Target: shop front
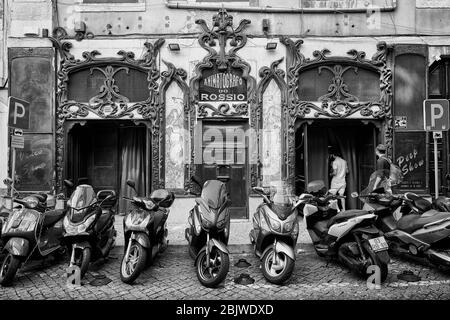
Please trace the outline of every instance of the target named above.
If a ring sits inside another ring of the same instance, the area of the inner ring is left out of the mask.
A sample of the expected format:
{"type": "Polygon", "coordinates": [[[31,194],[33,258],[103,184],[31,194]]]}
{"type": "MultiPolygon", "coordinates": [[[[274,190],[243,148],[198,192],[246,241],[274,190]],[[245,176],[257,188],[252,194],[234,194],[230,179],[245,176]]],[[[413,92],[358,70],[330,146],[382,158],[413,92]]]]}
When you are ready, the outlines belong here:
{"type": "Polygon", "coordinates": [[[378,143],[385,143],[388,148],[388,154],[392,155],[392,114],[391,71],[387,64],[387,43],[379,43],[372,59],[367,59],[364,51],[348,50],[347,56],[334,56],[328,49],[313,52],[314,59],[307,59],[301,51],[303,40],[295,42],[284,37],[283,41],[288,49],[290,64],[288,68],[290,104],[284,118],[288,159],[287,164],[287,174],[295,186],[297,194],[303,192],[310,181],[323,180],[326,186],[330,187],[330,165],[329,154],[332,149],[347,161],[348,171],[346,178],[347,207],[355,209],[359,206],[358,202],[350,197],[351,192],[360,192],[368,185],[370,174],[375,170],[375,148],[378,143]]]}
{"type": "MultiPolygon", "coordinates": [[[[76,59],[68,50],[62,51],[58,80],[58,87],[56,125],[56,184],[61,191],[64,187],[63,180],[70,179],[76,184],[80,182],[92,185],[95,191],[106,189],[114,189],[120,200],[125,195],[131,195],[131,189],[125,184],[128,179],[134,180],[139,193],[143,195],[160,186],[160,156],[161,144],[160,123],[158,86],[156,82],[160,75],[156,68],[156,56],[163,41],[159,40],[155,44],[145,43],[146,52],[144,59],[135,59],[132,52],[118,51],[118,57],[100,57],[100,51],[83,52],[83,59],[76,59]]],[[[127,202],[119,200],[118,211],[123,214],[127,209],[127,202]]]]}

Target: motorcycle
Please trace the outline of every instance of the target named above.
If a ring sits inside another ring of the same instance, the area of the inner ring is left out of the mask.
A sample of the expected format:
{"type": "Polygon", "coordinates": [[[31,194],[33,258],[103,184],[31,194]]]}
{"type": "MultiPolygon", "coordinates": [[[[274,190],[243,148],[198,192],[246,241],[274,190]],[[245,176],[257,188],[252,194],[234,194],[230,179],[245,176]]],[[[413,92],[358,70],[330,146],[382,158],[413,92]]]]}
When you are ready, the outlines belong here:
{"type": "MultiPolygon", "coordinates": [[[[174,194],[164,189],[160,189],[152,192],[149,198],[141,197],[135,197],[131,198],[123,197],[123,199],[130,201],[134,207],[125,217],[123,224],[125,240],[125,253],[121,265],[120,273],[121,279],[124,283],[131,284],[140,274],[147,264],[151,264],[158,253],[162,253],[168,246],[166,222],[169,214],[169,207],[174,203],[174,194]]],[[[137,193],[134,182],[128,179],[127,184],[137,193]]]]}
{"type": "Polygon", "coordinates": [[[0,270],[0,285],[7,286],[11,285],[19,268],[31,258],[36,258],[40,259],[45,258],[54,253],[63,254],[65,251],[62,242],[62,220],[65,214],[64,210],[56,210],[46,211],[46,204],[47,196],[44,194],[34,194],[21,199],[14,199],[15,202],[22,206],[19,208],[14,208],[5,224],[3,225],[1,239],[5,243],[4,250],[8,253],[3,260],[0,270]]]}
{"type": "Polygon", "coordinates": [[[275,184],[270,188],[270,192],[266,193],[264,188],[256,187],[252,189],[263,197],[263,203],[258,206],[253,217],[253,229],[249,232],[250,240],[254,247],[254,251],[257,257],[261,259],[262,263],[262,271],[265,278],[270,282],[276,284],[280,284],[286,281],[291,275],[293,271],[295,263],[295,248],[299,232],[298,217],[297,207],[301,202],[294,203],[296,197],[290,192],[290,188],[286,185],[282,183],[280,184],[275,184]]]}
{"type": "Polygon", "coordinates": [[[195,260],[196,274],[201,284],[207,287],[215,287],[225,279],[229,269],[229,252],[227,246],[229,237],[230,221],[229,207],[231,203],[230,198],[227,192],[225,183],[218,180],[208,180],[202,185],[198,178],[194,176],[190,179],[201,188],[201,196],[195,199],[196,203],[193,209],[190,210],[188,220],[188,227],[185,231],[185,237],[189,244],[189,252],[191,256],[195,260]]]}
{"type": "Polygon", "coordinates": [[[409,192],[402,194],[395,194],[385,193],[384,188],[379,188],[368,193],[359,195],[356,192],[351,195],[358,198],[364,203],[363,210],[372,210],[379,217],[375,223],[384,233],[390,248],[394,254],[402,255],[426,261],[437,267],[450,267],[450,213],[436,210],[431,202],[413,193],[409,192]]]}
{"type": "MultiPolygon", "coordinates": [[[[114,208],[117,200],[114,190],[100,190],[96,195],[91,185],[85,184],[79,184],[71,195],[67,203],[67,214],[63,221],[64,231],[64,242],[71,251],[69,267],[78,266],[80,270],[81,279],[86,273],[90,262],[98,260],[101,258],[107,258],[115,243],[116,233],[114,226],[115,216],[114,208]]],[[[66,186],[72,188],[73,183],[65,179],[66,186]]]]}
{"type": "Polygon", "coordinates": [[[310,182],[307,186],[307,193],[301,195],[300,200],[303,205],[303,215],[306,221],[306,226],[312,240],[315,250],[319,256],[324,257],[336,258],[342,263],[362,276],[367,278],[372,266],[378,266],[380,273],[380,281],[384,283],[388,274],[388,264],[390,260],[388,252],[388,245],[381,231],[374,226],[377,216],[373,211],[359,210],[348,210],[339,212],[337,200],[343,198],[339,196],[328,194],[323,181],[318,180],[310,182]]]}

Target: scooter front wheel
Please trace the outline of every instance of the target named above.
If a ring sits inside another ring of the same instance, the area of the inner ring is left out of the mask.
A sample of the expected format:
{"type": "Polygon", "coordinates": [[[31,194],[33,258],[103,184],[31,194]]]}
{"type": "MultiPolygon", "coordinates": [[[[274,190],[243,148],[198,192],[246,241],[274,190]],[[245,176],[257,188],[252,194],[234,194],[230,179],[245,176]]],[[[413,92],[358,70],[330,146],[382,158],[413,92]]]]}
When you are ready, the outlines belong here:
{"type": "MultiPolygon", "coordinates": [[[[380,282],[383,283],[387,279],[388,273],[388,264],[384,263],[370,247],[370,246],[367,242],[363,244],[363,246],[366,252],[369,256],[370,257],[371,265],[374,265],[378,267],[380,271],[380,282]]],[[[366,270],[368,269],[364,270],[366,271],[365,276],[368,277],[371,273],[366,270]]],[[[389,254],[386,251],[385,254],[389,254]]]]}
{"type": "Polygon", "coordinates": [[[196,270],[198,278],[202,285],[206,287],[214,287],[221,283],[225,279],[229,269],[229,257],[227,253],[220,251],[218,248],[214,247],[211,250],[209,258],[209,267],[207,261],[206,249],[202,249],[199,253],[197,260],[196,270]]]}
{"type": "Polygon", "coordinates": [[[121,273],[120,271],[121,280],[125,283],[130,284],[134,282],[143,270],[145,266],[147,259],[147,250],[139,243],[135,241],[131,244],[128,256],[124,256],[121,265],[121,273]]]}
{"type": "Polygon", "coordinates": [[[78,266],[80,269],[80,276],[82,279],[88,270],[89,265],[91,258],[91,248],[87,247],[80,250],[76,250],[75,253],[75,261],[74,265],[78,266]]]}
{"type": "Polygon", "coordinates": [[[15,256],[10,253],[8,253],[6,257],[4,259],[1,266],[0,273],[0,284],[5,287],[11,285],[18,270],[20,266],[20,262],[19,258],[15,256]]]}
{"type": "Polygon", "coordinates": [[[283,252],[277,252],[275,258],[275,252],[273,248],[271,248],[265,253],[262,259],[262,271],[265,278],[270,282],[276,284],[281,284],[287,280],[291,275],[293,271],[295,263],[293,259],[292,259],[283,252]]]}

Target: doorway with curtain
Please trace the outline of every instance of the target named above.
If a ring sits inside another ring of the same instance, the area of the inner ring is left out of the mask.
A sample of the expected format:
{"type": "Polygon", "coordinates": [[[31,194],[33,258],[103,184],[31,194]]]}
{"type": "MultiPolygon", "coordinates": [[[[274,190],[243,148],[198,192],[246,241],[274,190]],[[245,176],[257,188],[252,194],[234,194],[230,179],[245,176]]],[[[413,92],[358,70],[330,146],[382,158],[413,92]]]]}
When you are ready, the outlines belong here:
{"type": "Polygon", "coordinates": [[[360,192],[366,187],[369,181],[370,174],[375,170],[376,159],[375,154],[375,148],[379,131],[373,123],[369,123],[365,124],[357,120],[316,120],[312,122],[298,122],[296,126],[295,140],[296,146],[296,191],[298,194],[304,191],[308,182],[315,180],[323,180],[329,190],[331,179],[331,162],[329,159],[329,152],[330,148],[336,151],[347,163],[349,172],[346,178],[347,185],[346,190],[346,208],[351,209],[361,208],[360,200],[351,198],[351,193],[355,191],[360,192]]]}
{"type": "Polygon", "coordinates": [[[117,213],[123,214],[128,211],[129,203],[122,199],[123,196],[134,196],[133,191],[126,184],[127,178],[135,181],[139,195],[147,195],[149,191],[151,171],[147,163],[147,152],[152,148],[148,145],[151,140],[147,136],[147,129],[145,125],[135,125],[132,121],[122,120],[118,121],[88,120],[84,125],[76,124],[68,133],[67,173],[65,179],[71,179],[76,183],[81,178],[87,178],[87,183],[93,186],[96,192],[103,189],[111,189],[115,191],[118,197],[117,213]]]}

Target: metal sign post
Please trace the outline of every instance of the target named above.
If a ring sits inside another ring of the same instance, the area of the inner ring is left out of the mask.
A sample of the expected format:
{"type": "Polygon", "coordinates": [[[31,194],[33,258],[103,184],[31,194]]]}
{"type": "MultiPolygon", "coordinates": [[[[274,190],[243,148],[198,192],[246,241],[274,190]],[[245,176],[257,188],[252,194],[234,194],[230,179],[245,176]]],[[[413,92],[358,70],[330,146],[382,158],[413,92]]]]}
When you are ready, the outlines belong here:
{"type": "Polygon", "coordinates": [[[438,173],[438,147],[437,140],[441,138],[442,138],[442,131],[435,131],[437,132],[433,132],[434,148],[434,170],[435,190],[435,198],[437,199],[439,195],[439,183],[438,178],[439,180],[438,173]]]}
{"type": "Polygon", "coordinates": [[[428,99],[424,101],[423,105],[424,117],[424,131],[433,131],[434,149],[434,172],[435,192],[435,196],[437,200],[439,193],[438,156],[437,139],[442,138],[442,130],[448,130],[450,125],[449,101],[444,99],[428,99]]]}
{"type": "Polygon", "coordinates": [[[28,131],[30,124],[30,102],[20,99],[16,97],[10,96],[8,100],[9,112],[9,117],[8,126],[12,128],[11,138],[12,160],[12,172],[11,176],[12,180],[11,187],[11,198],[13,198],[14,192],[15,179],[16,157],[16,149],[24,149],[24,142],[23,129],[28,131]]]}
{"type": "Polygon", "coordinates": [[[11,179],[12,177],[11,190],[11,198],[13,198],[14,194],[15,177],[16,159],[16,149],[23,149],[24,147],[24,140],[23,131],[19,129],[14,129],[12,134],[11,135],[11,139],[12,159],[12,174],[11,179]]]}

